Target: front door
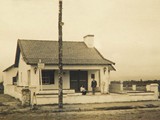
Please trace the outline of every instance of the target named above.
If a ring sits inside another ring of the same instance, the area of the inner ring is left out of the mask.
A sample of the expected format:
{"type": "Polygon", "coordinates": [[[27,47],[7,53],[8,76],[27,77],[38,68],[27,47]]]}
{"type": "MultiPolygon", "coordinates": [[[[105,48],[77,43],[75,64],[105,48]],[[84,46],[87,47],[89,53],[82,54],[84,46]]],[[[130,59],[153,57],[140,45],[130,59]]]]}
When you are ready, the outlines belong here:
{"type": "Polygon", "coordinates": [[[70,87],[71,89],[75,89],[76,92],[80,92],[80,87],[83,85],[86,89],[87,91],[88,87],[88,72],[86,71],[70,71],[70,87]]]}

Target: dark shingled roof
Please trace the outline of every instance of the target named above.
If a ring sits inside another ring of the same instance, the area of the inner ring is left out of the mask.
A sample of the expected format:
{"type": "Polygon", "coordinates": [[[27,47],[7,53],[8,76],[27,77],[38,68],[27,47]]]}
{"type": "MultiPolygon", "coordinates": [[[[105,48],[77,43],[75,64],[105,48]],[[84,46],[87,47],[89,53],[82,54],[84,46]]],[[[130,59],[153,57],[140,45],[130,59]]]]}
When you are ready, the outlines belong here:
{"type": "MultiPolygon", "coordinates": [[[[23,58],[27,64],[37,64],[40,58],[42,62],[46,64],[58,64],[58,41],[53,41],[35,40],[18,40],[18,43],[16,57],[16,62],[19,58],[19,54],[21,51],[23,58]]],[[[63,42],[63,64],[66,65],[103,65],[114,64],[114,63],[106,59],[98,52],[96,48],[88,48],[84,42],[83,42],[64,41],[63,42]]]]}

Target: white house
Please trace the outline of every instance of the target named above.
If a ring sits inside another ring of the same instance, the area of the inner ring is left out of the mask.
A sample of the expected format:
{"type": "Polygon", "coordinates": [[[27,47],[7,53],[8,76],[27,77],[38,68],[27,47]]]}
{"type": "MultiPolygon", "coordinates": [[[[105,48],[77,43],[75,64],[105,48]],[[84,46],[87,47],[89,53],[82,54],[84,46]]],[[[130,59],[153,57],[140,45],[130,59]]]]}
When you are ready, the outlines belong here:
{"type": "MultiPolygon", "coordinates": [[[[14,65],[4,70],[4,93],[20,99],[22,99],[22,94],[21,90],[25,88],[25,89],[29,88],[30,90],[34,90],[37,95],[43,93],[47,94],[58,93],[58,41],[26,40],[21,40],[19,39],[17,43],[17,47],[14,65]]],[[[84,41],[80,42],[66,41],[63,42],[63,92],[65,95],[69,94],[80,93],[80,88],[83,84],[87,90],[91,92],[91,81],[93,77],[97,80],[97,91],[104,93],[108,93],[109,85],[110,71],[115,70],[113,66],[115,63],[111,61],[104,58],[100,53],[94,46],[94,35],[88,35],[84,37],[84,41]]]]}

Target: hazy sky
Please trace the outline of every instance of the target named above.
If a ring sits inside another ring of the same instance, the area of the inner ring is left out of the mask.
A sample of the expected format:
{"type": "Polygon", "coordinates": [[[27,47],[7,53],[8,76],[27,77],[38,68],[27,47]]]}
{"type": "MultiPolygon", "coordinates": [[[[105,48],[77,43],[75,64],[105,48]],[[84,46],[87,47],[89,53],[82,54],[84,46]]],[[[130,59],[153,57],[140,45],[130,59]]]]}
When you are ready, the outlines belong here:
{"type": "MultiPolygon", "coordinates": [[[[95,45],[97,49],[101,52],[104,57],[115,62],[116,63],[115,67],[117,71],[111,73],[111,79],[114,80],[139,79],[160,79],[160,10],[160,0],[63,0],[63,16],[64,26],[63,28],[64,40],[82,41],[84,36],[88,34],[95,34],[95,45]]],[[[58,17],[58,0],[0,0],[0,72],[6,68],[14,63],[17,39],[42,39],[57,40],[58,38],[57,15],[58,17]]]]}

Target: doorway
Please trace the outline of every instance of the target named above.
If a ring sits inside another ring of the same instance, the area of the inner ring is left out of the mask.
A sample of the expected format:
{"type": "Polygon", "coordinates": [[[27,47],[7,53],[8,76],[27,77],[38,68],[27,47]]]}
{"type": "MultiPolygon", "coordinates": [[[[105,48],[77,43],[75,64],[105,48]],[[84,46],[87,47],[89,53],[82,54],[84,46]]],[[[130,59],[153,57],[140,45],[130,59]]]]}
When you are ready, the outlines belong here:
{"type": "Polygon", "coordinates": [[[83,85],[87,91],[88,89],[88,72],[86,71],[82,71],[78,70],[80,71],[70,71],[70,89],[75,89],[75,92],[80,92],[80,87],[83,85]]]}

